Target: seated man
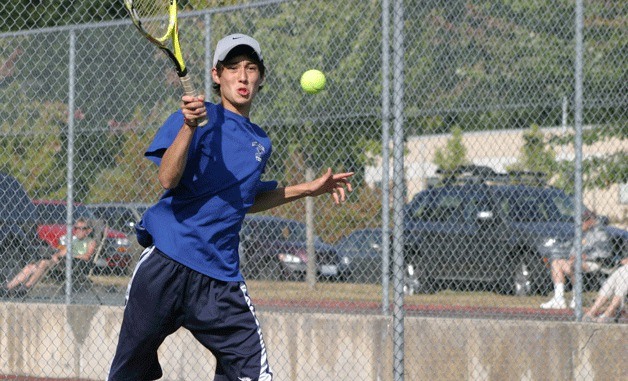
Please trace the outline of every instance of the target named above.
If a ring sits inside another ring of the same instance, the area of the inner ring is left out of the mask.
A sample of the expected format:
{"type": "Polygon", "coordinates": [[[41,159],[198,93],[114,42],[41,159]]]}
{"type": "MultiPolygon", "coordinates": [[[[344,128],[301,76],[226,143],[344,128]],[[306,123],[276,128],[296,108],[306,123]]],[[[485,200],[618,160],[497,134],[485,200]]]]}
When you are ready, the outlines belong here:
{"type": "MultiPolygon", "coordinates": [[[[52,255],[50,259],[42,259],[37,262],[28,264],[14,277],[4,286],[1,292],[11,296],[22,296],[44,275],[49,268],[53,267],[62,260],[65,264],[64,260],[67,252],[67,246],[52,255]]],[[[78,219],[74,226],[74,237],[72,243],[72,256],[75,261],[78,271],[85,271],[91,258],[95,251],[97,245],[95,240],[90,237],[92,229],[85,219],[78,219]]]]}
{"type": "MultiPolygon", "coordinates": [[[[585,272],[592,272],[600,269],[600,265],[596,261],[604,258],[608,258],[611,254],[610,241],[603,225],[599,223],[596,214],[585,209],[582,219],[583,240],[582,245],[582,270],[585,272]]],[[[574,285],[575,256],[573,250],[569,258],[556,258],[551,261],[551,275],[554,286],[554,295],[552,299],[545,303],[541,304],[540,308],[547,309],[563,309],[567,307],[564,297],[565,282],[568,275],[574,285]]],[[[570,304],[570,308],[575,308],[575,301],[572,297],[570,304]]]]}
{"type": "Polygon", "coordinates": [[[583,322],[591,322],[608,323],[616,321],[623,308],[624,302],[628,294],[628,257],[621,260],[622,266],[615,270],[605,282],[600,290],[596,299],[593,305],[583,317],[583,322]],[[602,314],[600,314],[603,307],[610,299],[610,302],[602,314]]]}

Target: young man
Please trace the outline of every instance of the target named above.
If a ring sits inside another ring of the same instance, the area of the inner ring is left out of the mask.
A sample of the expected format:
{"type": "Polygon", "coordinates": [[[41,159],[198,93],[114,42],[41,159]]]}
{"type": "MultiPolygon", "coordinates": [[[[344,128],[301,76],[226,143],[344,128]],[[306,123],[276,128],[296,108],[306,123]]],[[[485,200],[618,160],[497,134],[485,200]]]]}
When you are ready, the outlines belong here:
{"type": "Polygon", "coordinates": [[[272,376],[261,331],[243,279],[239,269],[238,247],[241,224],[246,213],[263,211],[307,196],[332,195],[336,204],[345,200],[345,191],[352,191],[348,179],[353,173],[332,174],[331,169],[314,181],[277,189],[277,182],[265,182],[260,179],[271,151],[271,143],[266,133],[249,119],[252,103],[264,80],[265,68],[259,43],[251,37],[236,33],[220,40],[216,47],[212,72],[214,87],[221,99],[221,104],[205,103],[203,97],[182,97],[182,109],[172,114],[159,131],[145,155],[159,166],[158,179],[166,191],[160,200],[144,214],[137,240],[151,245],[143,253],[127,290],[127,301],[117,349],[109,374],[109,381],[158,379],[163,375],[157,356],[157,349],[166,337],[183,326],[217,357],[216,381],[237,380],[271,380],[272,376]],[[203,127],[197,127],[198,119],[208,117],[209,123],[203,127]]]}
{"type": "MultiPolygon", "coordinates": [[[[585,272],[591,272],[599,270],[600,266],[596,261],[611,255],[610,241],[604,227],[598,223],[597,216],[589,210],[584,210],[582,218],[583,241],[582,244],[582,270],[585,272]]],[[[570,258],[556,258],[551,261],[551,275],[554,286],[554,295],[552,299],[540,305],[541,309],[566,309],[567,305],[564,296],[565,284],[567,277],[571,277],[572,285],[574,284],[575,257],[575,253],[571,253],[570,258]]],[[[575,299],[572,298],[569,307],[575,309],[575,299]]]]}

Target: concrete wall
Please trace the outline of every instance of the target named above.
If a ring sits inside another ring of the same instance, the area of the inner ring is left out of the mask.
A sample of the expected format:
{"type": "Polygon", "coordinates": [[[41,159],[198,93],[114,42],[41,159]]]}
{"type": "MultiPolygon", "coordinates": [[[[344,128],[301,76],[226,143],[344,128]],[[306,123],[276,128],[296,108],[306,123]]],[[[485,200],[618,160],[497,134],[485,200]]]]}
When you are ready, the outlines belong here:
{"type": "MultiPolygon", "coordinates": [[[[628,368],[625,361],[628,350],[628,326],[558,322],[405,317],[405,380],[628,380],[628,368]]],[[[0,303],[0,374],[79,378],[103,380],[114,352],[123,311],[122,307],[0,303]]],[[[388,320],[378,316],[358,315],[265,312],[259,313],[276,381],[293,380],[392,380],[392,347],[388,320]]],[[[195,341],[189,332],[180,330],[165,340],[160,350],[160,360],[164,369],[164,380],[211,380],[215,363],[213,357],[195,341]]]]}

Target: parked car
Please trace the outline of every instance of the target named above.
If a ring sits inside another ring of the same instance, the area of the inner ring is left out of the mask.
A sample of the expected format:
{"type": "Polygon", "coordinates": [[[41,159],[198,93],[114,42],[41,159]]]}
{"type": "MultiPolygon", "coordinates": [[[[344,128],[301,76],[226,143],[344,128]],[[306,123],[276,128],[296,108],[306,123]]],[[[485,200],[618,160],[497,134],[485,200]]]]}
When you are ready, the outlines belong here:
{"type": "MultiPolygon", "coordinates": [[[[528,173],[497,174],[489,168],[469,166],[444,175],[436,185],[417,194],[405,209],[404,253],[410,279],[406,284],[414,284],[413,292],[432,292],[444,283],[455,283],[461,286],[479,287],[504,293],[522,295],[534,293],[548,293],[551,289],[551,280],[549,270],[549,258],[553,252],[562,251],[567,257],[572,244],[575,230],[574,217],[575,204],[573,198],[559,189],[546,185],[538,174],[528,173]]],[[[612,241],[613,252],[608,260],[612,261],[625,255],[628,232],[616,228],[606,227],[612,241]]],[[[587,275],[587,288],[599,289],[601,273],[587,275]]]]}
{"type": "MultiPolygon", "coordinates": [[[[244,219],[240,235],[240,244],[239,248],[241,267],[244,276],[249,279],[296,280],[303,280],[306,274],[308,260],[306,238],[306,225],[297,221],[277,217],[250,215],[244,219]]],[[[335,250],[332,246],[323,242],[315,236],[314,245],[316,255],[317,273],[318,277],[335,278],[338,273],[335,250]]]]}
{"type": "Polygon", "coordinates": [[[123,231],[130,235],[135,235],[135,225],[142,217],[144,213],[152,204],[144,203],[95,203],[91,204],[85,204],[85,207],[92,211],[96,217],[106,222],[107,225],[117,230],[123,231]]]}
{"type": "Polygon", "coordinates": [[[339,239],[334,246],[338,256],[338,270],[340,279],[352,282],[365,283],[381,283],[382,279],[382,230],[379,228],[367,228],[365,229],[358,229],[339,239]]]}
{"type": "Polygon", "coordinates": [[[12,176],[0,173],[0,269],[3,275],[2,281],[29,262],[39,259],[52,253],[48,246],[37,235],[37,223],[35,206],[18,180],[12,176]]]}
{"type": "MultiPolygon", "coordinates": [[[[52,247],[56,249],[60,249],[66,245],[66,227],[67,205],[66,201],[42,200],[33,200],[36,207],[38,225],[37,232],[39,237],[45,241],[52,247]]],[[[112,228],[106,228],[106,234],[99,258],[95,263],[97,271],[119,275],[125,274],[130,270],[129,266],[132,260],[132,256],[129,250],[130,242],[126,234],[112,228]]],[[[73,208],[73,220],[84,218],[95,223],[100,220],[84,205],[76,203],[73,208]]]]}

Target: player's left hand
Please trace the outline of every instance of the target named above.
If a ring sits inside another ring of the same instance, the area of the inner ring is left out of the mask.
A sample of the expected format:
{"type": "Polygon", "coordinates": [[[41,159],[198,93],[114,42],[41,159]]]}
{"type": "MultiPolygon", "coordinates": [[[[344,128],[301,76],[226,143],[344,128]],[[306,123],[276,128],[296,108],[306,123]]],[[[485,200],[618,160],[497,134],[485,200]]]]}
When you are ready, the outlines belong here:
{"type": "Polygon", "coordinates": [[[348,179],[355,173],[353,172],[334,174],[330,168],[328,168],[326,173],[312,182],[312,191],[309,196],[318,196],[327,193],[331,194],[336,204],[346,201],[346,192],[352,192],[352,186],[348,179]]]}

